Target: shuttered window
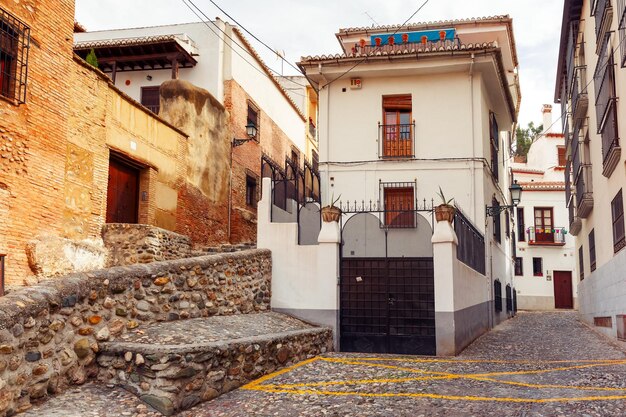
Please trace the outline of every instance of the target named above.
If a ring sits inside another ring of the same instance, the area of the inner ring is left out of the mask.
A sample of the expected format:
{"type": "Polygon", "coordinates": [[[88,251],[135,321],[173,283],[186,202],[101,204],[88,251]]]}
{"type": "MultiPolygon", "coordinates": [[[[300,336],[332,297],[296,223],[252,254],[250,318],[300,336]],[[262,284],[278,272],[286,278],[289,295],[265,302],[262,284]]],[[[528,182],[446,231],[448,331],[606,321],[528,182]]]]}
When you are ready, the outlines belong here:
{"type": "Polygon", "coordinates": [[[412,110],[412,97],[409,93],[404,95],[395,95],[383,96],[383,108],[386,110],[412,110]]]}
{"type": "Polygon", "coordinates": [[[415,226],[414,199],[414,187],[403,187],[401,188],[385,188],[384,191],[385,217],[385,226],[396,228],[410,228],[415,226]]]}
{"type": "Polygon", "coordinates": [[[621,188],[611,203],[612,218],[613,238],[614,248],[614,252],[617,252],[625,246],[625,231],[624,218],[623,205],[622,192],[621,188]]]}

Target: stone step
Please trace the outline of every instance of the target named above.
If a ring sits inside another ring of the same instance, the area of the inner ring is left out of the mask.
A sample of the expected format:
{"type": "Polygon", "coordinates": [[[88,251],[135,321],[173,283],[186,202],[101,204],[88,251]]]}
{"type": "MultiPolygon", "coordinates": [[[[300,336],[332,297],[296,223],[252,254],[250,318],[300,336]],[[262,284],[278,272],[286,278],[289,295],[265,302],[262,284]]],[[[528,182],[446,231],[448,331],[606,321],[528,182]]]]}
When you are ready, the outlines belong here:
{"type": "Polygon", "coordinates": [[[165,415],[187,409],[232,390],[264,375],[333,349],[332,329],[315,327],[289,316],[273,312],[264,313],[229,316],[218,316],[153,324],[138,328],[132,333],[126,334],[115,341],[101,344],[97,360],[101,368],[98,378],[103,383],[120,385],[165,415]]]}

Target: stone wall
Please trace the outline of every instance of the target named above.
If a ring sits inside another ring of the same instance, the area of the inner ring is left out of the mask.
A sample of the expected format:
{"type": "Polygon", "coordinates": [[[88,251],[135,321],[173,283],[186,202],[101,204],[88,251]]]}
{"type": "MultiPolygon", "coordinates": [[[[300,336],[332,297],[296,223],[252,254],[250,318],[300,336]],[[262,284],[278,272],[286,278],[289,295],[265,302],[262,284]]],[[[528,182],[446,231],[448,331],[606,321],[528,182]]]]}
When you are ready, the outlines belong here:
{"type": "Polygon", "coordinates": [[[271,256],[268,250],[255,250],[125,267],[119,267],[87,273],[74,274],[15,291],[0,299],[0,417],[4,417],[29,408],[31,402],[63,391],[73,385],[77,385],[97,376],[96,354],[100,349],[100,343],[112,340],[142,324],[190,318],[255,312],[268,310],[270,298],[271,256]]]}
{"type": "Polygon", "coordinates": [[[191,257],[191,242],[190,238],[170,231],[149,225],[133,224],[117,224],[111,223],[103,227],[102,235],[105,246],[109,250],[108,261],[108,267],[121,266],[179,259],[191,257]]]}

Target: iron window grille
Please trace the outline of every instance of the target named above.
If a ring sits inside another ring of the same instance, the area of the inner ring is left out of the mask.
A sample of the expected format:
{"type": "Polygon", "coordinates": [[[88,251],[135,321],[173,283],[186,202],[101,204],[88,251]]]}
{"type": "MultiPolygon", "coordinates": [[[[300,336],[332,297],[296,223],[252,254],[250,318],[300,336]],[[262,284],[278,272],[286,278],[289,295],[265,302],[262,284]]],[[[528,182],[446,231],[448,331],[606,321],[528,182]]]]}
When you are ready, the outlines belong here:
{"type": "Polygon", "coordinates": [[[500,205],[498,201],[494,197],[491,204],[494,209],[493,222],[493,236],[495,240],[499,243],[501,243],[502,236],[501,235],[501,213],[499,209],[500,205]]]}
{"type": "Polygon", "coordinates": [[[524,208],[522,207],[517,207],[517,235],[520,242],[525,241],[525,229],[524,212],[524,208]]]}
{"type": "Polygon", "coordinates": [[[384,227],[391,228],[415,228],[417,223],[416,218],[416,207],[418,206],[415,194],[416,186],[416,182],[381,182],[379,184],[380,201],[383,202],[384,216],[384,227]]]}
{"type": "Polygon", "coordinates": [[[506,308],[507,312],[512,312],[513,310],[512,291],[512,290],[511,286],[507,284],[505,289],[506,293],[506,308]]]}
{"type": "Polygon", "coordinates": [[[542,258],[540,257],[533,257],[533,275],[536,276],[543,276],[543,265],[542,258]]]}
{"type": "Polygon", "coordinates": [[[622,193],[621,188],[620,190],[611,202],[612,222],[613,239],[614,251],[616,253],[620,250],[626,245],[625,232],[624,215],[622,193]]]}
{"type": "Polygon", "coordinates": [[[498,164],[499,142],[499,130],[496,118],[494,113],[490,111],[489,116],[490,143],[491,145],[491,168],[493,177],[497,183],[499,180],[499,168],[498,164]]]}
{"type": "Polygon", "coordinates": [[[521,257],[516,257],[515,260],[515,275],[518,276],[523,276],[523,258],[521,257]]]}
{"type": "Polygon", "coordinates": [[[589,234],[588,239],[589,245],[590,267],[591,272],[595,271],[596,267],[596,261],[595,240],[595,229],[592,229],[589,234]]]}
{"type": "Polygon", "coordinates": [[[153,113],[158,115],[160,110],[160,86],[153,86],[151,87],[141,87],[141,104],[153,113]]]}
{"type": "Polygon", "coordinates": [[[584,281],[584,261],[583,254],[584,256],[583,248],[582,244],[579,248],[578,252],[579,264],[579,274],[581,282],[583,279],[584,281]]]}
{"type": "Polygon", "coordinates": [[[496,279],[494,282],[494,299],[495,311],[497,312],[501,312],[502,310],[502,286],[500,281],[496,279]]]}
{"type": "Polygon", "coordinates": [[[30,44],[30,28],[24,23],[0,7],[0,96],[6,98],[19,104],[26,102],[26,96],[28,72],[28,59],[30,44]]]}

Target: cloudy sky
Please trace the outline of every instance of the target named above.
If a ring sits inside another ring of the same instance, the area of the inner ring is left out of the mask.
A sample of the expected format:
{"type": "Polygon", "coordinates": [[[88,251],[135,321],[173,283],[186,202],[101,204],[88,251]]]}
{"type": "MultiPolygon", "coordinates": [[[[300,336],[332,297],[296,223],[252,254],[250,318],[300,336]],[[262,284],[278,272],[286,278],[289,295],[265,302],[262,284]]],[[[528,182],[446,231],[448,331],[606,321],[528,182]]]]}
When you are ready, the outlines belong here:
{"type": "MultiPolygon", "coordinates": [[[[402,23],[422,5],[425,0],[371,0],[349,1],[327,0],[213,0],[247,29],[273,48],[284,51],[288,60],[295,62],[303,55],[339,53],[340,48],[334,34],[339,27],[368,26],[375,22],[381,25],[402,23]]],[[[553,102],[555,77],[563,2],[555,0],[430,0],[410,22],[417,22],[508,14],[513,17],[516,42],[520,61],[520,81],[523,95],[520,119],[522,127],[532,120],[537,124],[541,122],[541,104],[553,102]]],[[[181,0],[76,0],[76,19],[89,30],[113,29],[199,21],[181,0]]],[[[192,0],[210,18],[218,17],[230,22],[209,0],[192,0]]],[[[261,45],[254,45],[270,67],[281,72],[281,62],[261,45]]],[[[284,74],[294,74],[294,70],[284,64],[284,74]]],[[[560,129],[560,123],[556,123],[555,129],[560,129]]],[[[560,111],[555,111],[555,120],[560,111]]]]}

